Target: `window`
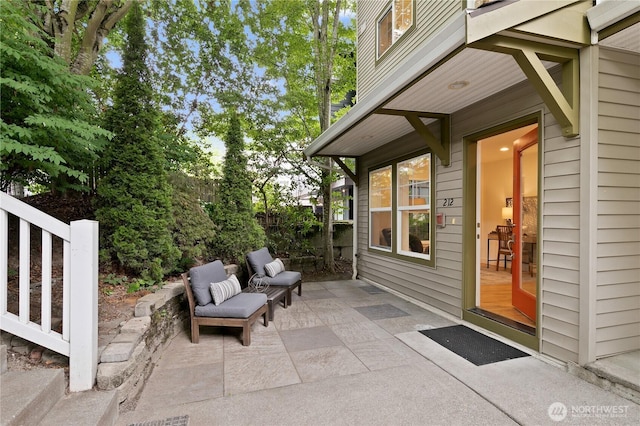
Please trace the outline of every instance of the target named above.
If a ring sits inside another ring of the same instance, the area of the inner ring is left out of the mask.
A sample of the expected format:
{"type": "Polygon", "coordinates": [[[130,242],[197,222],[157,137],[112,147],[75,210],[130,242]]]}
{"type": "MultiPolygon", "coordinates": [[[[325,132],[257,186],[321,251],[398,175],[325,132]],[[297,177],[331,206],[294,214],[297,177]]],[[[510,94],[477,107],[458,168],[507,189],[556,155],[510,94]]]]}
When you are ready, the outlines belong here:
{"type": "Polygon", "coordinates": [[[430,155],[426,154],[397,164],[397,204],[398,252],[406,255],[415,256],[419,254],[429,254],[430,214],[430,155]]]}
{"type": "Polygon", "coordinates": [[[391,166],[386,167],[370,172],[369,179],[370,186],[369,197],[370,233],[370,246],[391,251],[392,205],[392,191],[391,180],[392,174],[391,166]]]}
{"type": "Polygon", "coordinates": [[[379,18],[377,24],[377,58],[379,58],[413,25],[414,17],[414,0],[393,0],[379,18]]]}
{"type": "Polygon", "coordinates": [[[405,160],[399,161],[387,166],[369,172],[369,185],[370,247],[409,257],[430,260],[431,244],[430,240],[432,223],[431,207],[432,191],[431,178],[432,174],[431,159],[431,154],[427,153],[405,160]]]}

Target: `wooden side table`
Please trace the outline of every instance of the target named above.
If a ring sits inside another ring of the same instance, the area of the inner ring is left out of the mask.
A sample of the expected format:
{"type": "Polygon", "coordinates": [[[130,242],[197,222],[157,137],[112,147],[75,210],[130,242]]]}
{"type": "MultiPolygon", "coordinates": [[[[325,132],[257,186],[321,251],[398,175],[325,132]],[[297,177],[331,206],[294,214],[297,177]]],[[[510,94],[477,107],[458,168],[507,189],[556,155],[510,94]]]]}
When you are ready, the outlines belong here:
{"type": "MultiPolygon", "coordinates": [[[[287,287],[273,286],[269,286],[263,293],[267,296],[269,321],[273,321],[274,317],[274,305],[282,301],[283,302],[283,306],[286,310],[287,304],[286,296],[287,294],[287,287]]],[[[247,287],[241,291],[246,293],[250,293],[257,292],[253,287],[247,287]]]]}

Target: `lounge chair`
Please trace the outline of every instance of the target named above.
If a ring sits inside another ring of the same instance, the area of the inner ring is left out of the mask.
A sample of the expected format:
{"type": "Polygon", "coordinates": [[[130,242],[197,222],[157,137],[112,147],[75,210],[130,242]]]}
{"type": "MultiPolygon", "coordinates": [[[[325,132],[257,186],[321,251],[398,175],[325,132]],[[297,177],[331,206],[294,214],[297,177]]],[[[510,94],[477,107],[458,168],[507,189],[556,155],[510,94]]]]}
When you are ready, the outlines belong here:
{"type": "Polygon", "coordinates": [[[282,265],[281,270],[275,274],[268,274],[269,267],[282,262],[276,262],[271,255],[265,246],[259,250],[253,251],[246,255],[247,266],[250,276],[257,274],[261,276],[266,276],[270,287],[271,286],[287,287],[287,305],[291,305],[292,301],[292,292],[296,287],[298,290],[298,295],[301,296],[301,285],[302,281],[300,272],[294,271],[286,271],[282,265]]]}
{"type": "Polygon", "coordinates": [[[190,269],[189,273],[183,273],[182,276],[188,301],[191,324],[191,337],[192,343],[199,343],[199,326],[243,327],[242,342],[244,346],[249,346],[251,342],[251,326],[260,316],[264,316],[264,326],[267,327],[269,321],[268,314],[267,295],[260,293],[236,293],[216,304],[211,292],[211,283],[228,283],[228,277],[221,261],[217,260],[210,263],[190,269]]]}

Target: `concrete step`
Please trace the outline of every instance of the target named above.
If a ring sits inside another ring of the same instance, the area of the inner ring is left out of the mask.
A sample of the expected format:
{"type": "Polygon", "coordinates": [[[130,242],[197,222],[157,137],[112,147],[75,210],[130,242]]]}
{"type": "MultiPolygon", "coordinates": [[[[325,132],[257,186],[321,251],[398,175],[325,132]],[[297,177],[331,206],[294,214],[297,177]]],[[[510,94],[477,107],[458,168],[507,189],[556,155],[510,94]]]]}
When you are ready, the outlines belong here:
{"type": "Polygon", "coordinates": [[[118,416],[118,404],[116,391],[89,391],[73,393],[66,396],[57,403],[50,412],[46,414],[39,426],[57,426],[61,425],[70,426],[83,426],[87,425],[106,426],[111,426],[116,423],[118,416]]]}
{"type": "Polygon", "coordinates": [[[9,371],[0,376],[0,387],[2,391],[0,397],[0,426],[27,425],[37,425],[51,409],[63,398],[65,391],[65,381],[63,369],[36,369],[28,371],[9,371]]]}

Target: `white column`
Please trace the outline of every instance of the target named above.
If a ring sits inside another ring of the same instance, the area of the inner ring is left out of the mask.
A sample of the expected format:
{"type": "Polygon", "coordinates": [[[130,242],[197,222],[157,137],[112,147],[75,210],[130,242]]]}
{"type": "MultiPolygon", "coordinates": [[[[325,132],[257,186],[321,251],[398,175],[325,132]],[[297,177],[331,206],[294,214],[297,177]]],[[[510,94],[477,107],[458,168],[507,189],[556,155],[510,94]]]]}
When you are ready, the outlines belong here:
{"type": "Polygon", "coordinates": [[[70,330],[70,391],[74,392],[88,390],[93,387],[96,378],[98,354],[98,222],[86,220],[70,222],[70,242],[70,330]]]}

